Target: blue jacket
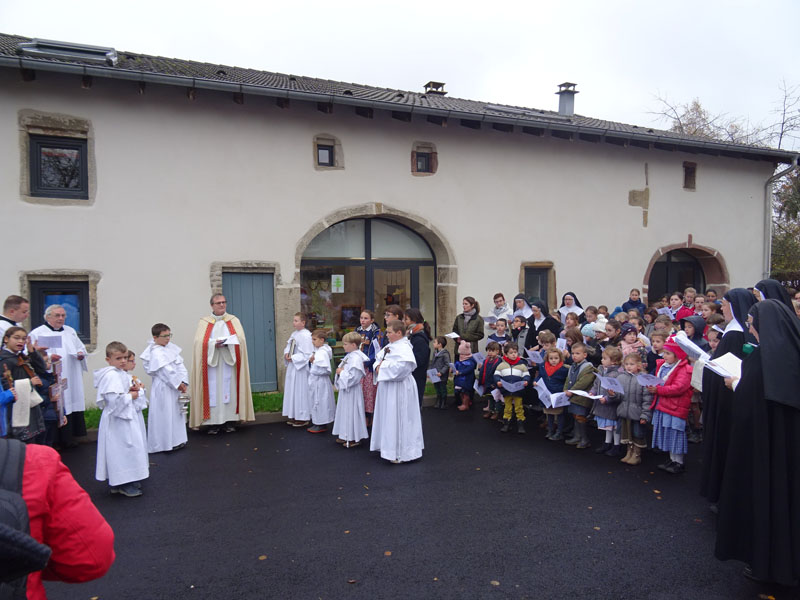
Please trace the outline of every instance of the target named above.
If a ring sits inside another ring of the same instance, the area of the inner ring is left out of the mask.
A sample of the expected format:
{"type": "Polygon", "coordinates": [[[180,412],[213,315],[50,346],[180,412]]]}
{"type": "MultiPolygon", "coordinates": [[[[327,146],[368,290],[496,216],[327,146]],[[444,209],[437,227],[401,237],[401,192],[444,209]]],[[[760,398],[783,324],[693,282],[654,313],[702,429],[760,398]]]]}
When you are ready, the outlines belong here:
{"type": "Polygon", "coordinates": [[[541,376],[540,378],[550,393],[558,393],[563,392],[565,383],[568,375],[569,368],[564,364],[551,375],[548,375],[543,365],[539,370],[541,376]]]}
{"type": "Polygon", "coordinates": [[[464,361],[456,361],[454,364],[455,368],[454,377],[454,386],[467,390],[471,390],[473,387],[475,379],[475,370],[477,367],[477,362],[471,357],[464,361]]]}

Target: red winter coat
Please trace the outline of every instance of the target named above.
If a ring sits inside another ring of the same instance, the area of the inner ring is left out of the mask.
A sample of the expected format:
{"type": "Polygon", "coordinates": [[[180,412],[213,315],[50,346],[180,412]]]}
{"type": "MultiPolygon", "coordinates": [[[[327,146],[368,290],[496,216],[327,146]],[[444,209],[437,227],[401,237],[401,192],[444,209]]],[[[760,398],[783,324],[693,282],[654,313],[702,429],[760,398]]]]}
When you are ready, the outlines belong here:
{"type": "Polygon", "coordinates": [[[678,321],[684,318],[689,317],[694,315],[694,310],[684,305],[677,311],[673,320],[678,321]]]}
{"type": "Polygon", "coordinates": [[[28,575],[27,590],[27,600],[47,600],[42,579],[79,583],[102,577],[109,569],[115,558],[113,546],[114,536],[112,529],[94,505],[88,495],[73,478],[69,470],[60,460],[58,453],[51,448],[30,443],[26,448],[23,478],[22,496],[28,508],[30,523],[30,533],[33,538],[51,547],[52,553],[46,569],[28,575]]]}
{"type": "MultiPolygon", "coordinates": [[[[689,413],[693,391],[691,386],[692,368],[685,359],[681,359],[672,369],[668,375],[664,385],[657,386],[657,392],[651,405],[651,410],[656,408],[660,411],[685,420],[689,413]]],[[[656,361],[656,375],[664,362],[663,358],[656,361]]]]}

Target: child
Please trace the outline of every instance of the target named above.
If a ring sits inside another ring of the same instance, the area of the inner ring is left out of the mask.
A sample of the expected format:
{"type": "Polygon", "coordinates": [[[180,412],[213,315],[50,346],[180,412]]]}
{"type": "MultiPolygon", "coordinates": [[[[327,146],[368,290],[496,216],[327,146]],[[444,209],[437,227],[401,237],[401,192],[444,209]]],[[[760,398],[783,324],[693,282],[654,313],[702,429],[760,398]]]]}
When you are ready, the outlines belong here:
{"type": "Polygon", "coordinates": [[[346,354],[336,371],[334,385],[339,392],[332,433],[337,436],[336,442],[347,448],[359,446],[362,439],[366,439],[368,435],[365,418],[363,394],[361,382],[366,373],[366,367],[369,360],[366,354],[358,349],[363,340],[362,334],[355,332],[349,332],[342,337],[342,345],[346,354]]]}
{"type": "Polygon", "coordinates": [[[578,329],[580,326],[580,322],[578,314],[573,312],[569,312],[565,317],[565,321],[564,326],[560,333],[560,337],[565,337],[565,332],[567,329],[574,328],[578,329]]]}
{"type": "Polygon", "coordinates": [[[495,342],[501,346],[501,347],[508,342],[512,341],[511,337],[507,333],[508,322],[504,317],[497,320],[495,327],[495,332],[487,337],[489,342],[495,342]]]}
{"type": "MultiPolygon", "coordinates": [[[[639,353],[632,353],[623,358],[623,372],[616,376],[624,391],[617,406],[617,415],[621,439],[621,443],[627,445],[627,453],[620,461],[634,466],[641,463],[641,454],[646,445],[646,426],[651,417],[650,406],[653,398],[647,388],[638,383],[637,378],[641,371],[643,364],[639,353]]],[[[616,395],[613,391],[609,391],[610,398],[616,395]]]]}
{"type": "Polygon", "coordinates": [[[706,324],[702,317],[696,315],[682,319],[681,318],[680,324],[687,337],[694,343],[703,350],[708,352],[709,347],[707,342],[703,337],[703,335],[706,324]]]}
{"type": "Polygon", "coordinates": [[[640,299],[641,293],[639,289],[633,288],[629,293],[629,300],[622,304],[622,309],[627,312],[632,309],[637,310],[640,314],[639,316],[643,315],[647,307],[640,299]]]}
{"type": "Polygon", "coordinates": [[[674,333],[674,329],[672,319],[669,315],[660,314],[654,321],[654,331],[660,331],[664,332],[668,337],[674,333]]]}
{"type": "Polygon", "coordinates": [[[474,391],[473,387],[475,379],[475,370],[478,364],[472,356],[471,347],[470,343],[462,339],[458,347],[459,356],[459,360],[454,363],[454,386],[456,397],[461,400],[457,410],[466,411],[471,407],[474,391]]]}
{"type": "MultiPolygon", "coordinates": [[[[605,305],[600,305],[597,307],[598,315],[601,315],[604,319],[608,320],[609,316],[609,311],[607,306],[605,305]]],[[[599,320],[599,316],[598,317],[599,320]]]]}
{"type": "Polygon", "coordinates": [[[284,349],[284,357],[286,368],[282,415],[288,417],[287,424],[297,427],[304,427],[309,424],[310,414],[310,405],[308,384],[309,366],[309,360],[314,351],[314,347],[311,340],[311,334],[306,328],[307,316],[299,311],[293,318],[294,331],[291,335],[284,349]]]}
{"type": "Polygon", "coordinates": [[[655,331],[650,335],[651,347],[646,356],[646,369],[649,374],[654,375],[657,361],[662,358],[662,350],[668,336],[664,331],[655,331]]]}
{"type": "Polygon", "coordinates": [[[619,347],[621,340],[621,333],[622,323],[615,319],[611,319],[605,323],[605,329],[606,337],[605,341],[601,344],[604,349],[609,346],[619,347]]]}
{"type": "Polygon", "coordinates": [[[417,386],[411,374],[416,365],[411,345],[406,337],[403,323],[398,320],[392,320],[387,325],[386,333],[389,343],[376,356],[375,371],[377,375],[378,386],[370,451],[380,451],[381,457],[396,464],[402,462],[415,460],[421,457],[424,446],[417,386]]]}
{"type": "Polygon", "coordinates": [[[587,418],[592,405],[592,400],[580,395],[573,394],[571,390],[578,390],[587,391],[591,389],[595,378],[595,369],[587,359],[587,349],[583,343],[577,343],[572,345],[572,355],[573,363],[570,367],[563,389],[570,401],[569,413],[574,415],[575,423],[572,437],[565,441],[568,445],[574,445],[581,450],[590,447],[587,429],[587,418]]]}
{"type": "Polygon", "coordinates": [[[495,385],[500,389],[504,397],[504,418],[505,422],[500,431],[505,432],[510,431],[511,423],[512,409],[514,410],[517,422],[517,433],[525,434],[524,422],[525,418],[522,402],[522,389],[515,392],[508,392],[503,384],[522,382],[525,388],[529,386],[530,378],[527,366],[520,356],[517,344],[510,342],[504,346],[504,360],[497,366],[494,376],[495,385]]]}
{"type": "MultiPolygon", "coordinates": [[[[528,348],[527,339],[529,330],[527,326],[527,319],[521,315],[518,315],[513,318],[511,333],[513,342],[515,342],[520,349],[524,349],[528,348]]],[[[519,354],[523,352],[523,350],[519,350],[519,354]]]]}
{"type": "MultiPolygon", "coordinates": [[[[564,363],[562,352],[556,348],[550,348],[545,353],[545,362],[539,370],[540,379],[551,394],[562,392],[568,373],[568,368],[564,363]]],[[[553,441],[561,441],[563,437],[565,415],[563,406],[555,408],[543,408],[547,421],[547,439],[553,441]]]]}
{"type": "Polygon", "coordinates": [[[653,411],[653,446],[669,453],[669,460],[659,466],[660,469],[673,474],[685,472],[684,457],[687,452],[687,444],[686,427],[692,395],[691,379],[692,369],[686,359],[686,354],[677,343],[669,339],[663,346],[663,359],[658,361],[656,374],[665,384],[657,386],[648,386],[648,391],[655,396],[650,407],[653,411]]]}
{"type": "Polygon", "coordinates": [[[335,420],[335,403],[332,384],[330,379],[331,371],[332,350],[326,342],[328,330],[316,329],[311,335],[312,344],[315,350],[309,359],[310,366],[308,379],[309,383],[309,395],[312,426],[306,430],[310,433],[322,433],[328,430],[328,425],[335,420]]]}
{"type": "Polygon", "coordinates": [[[707,321],[711,314],[720,314],[721,310],[720,305],[713,302],[704,302],[702,309],[702,315],[703,319],[707,321]]]}
{"type": "Polygon", "coordinates": [[[434,383],[437,399],[436,407],[438,409],[446,409],[447,405],[447,384],[449,376],[451,359],[449,352],[446,348],[447,341],[445,337],[441,336],[437,336],[433,342],[433,359],[431,363],[431,369],[436,370],[437,374],[441,381],[434,383]]]}
{"type": "MultiPolygon", "coordinates": [[[[513,311],[511,307],[507,304],[503,294],[501,293],[496,293],[493,297],[494,306],[490,310],[489,316],[492,316],[496,318],[498,323],[502,318],[508,326],[508,320],[512,318],[513,311]]],[[[496,323],[490,323],[486,326],[491,330],[496,331],[497,327],[496,323]]]]}
{"type": "Polygon", "coordinates": [[[598,318],[598,308],[592,305],[587,306],[584,312],[585,318],[585,322],[591,324],[595,323],[598,318]]]}
{"type": "Polygon", "coordinates": [[[709,354],[713,354],[716,350],[720,342],[722,335],[723,331],[717,324],[708,329],[707,334],[707,338],[709,346],[709,354]]]}
{"type": "Polygon", "coordinates": [[[699,295],[695,297],[694,302],[693,308],[695,316],[703,316],[703,307],[706,302],[704,296],[699,295]]]}
{"type": "MultiPolygon", "coordinates": [[[[494,341],[490,341],[485,348],[486,357],[479,370],[478,379],[478,384],[483,387],[484,394],[490,394],[493,389],[495,389],[494,376],[496,369],[502,361],[500,355],[502,348],[500,344],[494,341]]],[[[488,403],[483,416],[492,420],[498,420],[503,404],[490,395],[488,403]]]]}
{"type": "Polygon", "coordinates": [[[48,406],[42,401],[47,395],[43,380],[47,374],[47,367],[42,357],[29,342],[27,332],[23,327],[11,326],[3,333],[3,345],[0,354],[0,373],[3,388],[10,391],[12,388],[5,375],[7,368],[14,382],[12,394],[14,406],[6,404],[3,424],[0,428],[5,431],[5,436],[17,439],[26,443],[39,443],[44,436],[46,430],[43,410],[48,406]],[[13,418],[14,409],[23,414],[13,418]],[[27,346],[27,361],[24,353],[27,346]],[[24,364],[19,363],[21,356],[24,364]],[[28,410],[24,411],[24,406],[28,406],[28,410]]]}
{"type": "Polygon", "coordinates": [[[140,481],[149,477],[149,462],[147,448],[147,436],[142,411],[146,404],[140,393],[140,386],[133,383],[131,378],[125,370],[128,362],[128,348],[120,342],[111,342],[106,347],[106,362],[110,366],[94,371],[94,383],[97,390],[97,404],[102,410],[98,431],[96,477],[98,481],[108,480],[111,493],[118,493],[128,497],[142,496],[140,481]]]}
{"type": "MultiPolygon", "coordinates": [[[[621,334],[620,347],[623,357],[635,352],[639,354],[645,360],[647,356],[647,350],[645,346],[638,336],[638,331],[635,324],[629,323],[625,323],[622,327],[620,333],[621,334]]],[[[621,360],[619,364],[621,367],[621,360]]]]}
{"type": "MultiPolygon", "coordinates": [[[[617,417],[617,407],[621,398],[611,390],[604,388],[596,377],[593,388],[592,395],[602,395],[602,398],[593,400],[592,413],[595,417],[598,430],[605,430],[605,442],[596,449],[594,453],[603,454],[612,457],[618,457],[624,455],[620,443],[621,439],[617,417]]],[[[623,352],[617,348],[610,347],[603,350],[601,366],[598,372],[600,376],[617,378],[622,370],[623,352]]]]}
{"type": "Polygon", "coordinates": [[[170,328],[162,323],[156,323],[151,329],[152,340],[141,354],[144,370],[152,379],[152,384],[148,414],[148,453],[154,453],[183,448],[188,441],[184,416],[178,398],[188,387],[188,373],[181,355],[181,348],[170,341],[172,337],[170,328]]]}
{"type": "Polygon", "coordinates": [[[370,310],[363,310],[360,315],[360,326],[354,331],[362,337],[359,347],[360,351],[368,356],[368,360],[364,365],[365,369],[365,373],[360,383],[362,390],[364,406],[365,416],[371,419],[372,414],[374,410],[376,391],[373,374],[373,366],[377,350],[373,341],[377,339],[379,348],[384,345],[380,329],[374,321],[374,313],[370,310]]]}

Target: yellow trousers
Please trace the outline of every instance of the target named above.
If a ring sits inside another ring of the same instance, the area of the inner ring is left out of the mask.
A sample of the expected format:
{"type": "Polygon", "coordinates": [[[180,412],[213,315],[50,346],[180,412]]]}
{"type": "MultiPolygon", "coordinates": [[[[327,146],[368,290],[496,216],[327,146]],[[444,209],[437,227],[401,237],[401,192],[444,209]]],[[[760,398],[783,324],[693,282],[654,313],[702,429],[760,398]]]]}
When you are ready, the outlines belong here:
{"type": "Polygon", "coordinates": [[[512,407],[515,413],[517,421],[521,422],[525,420],[524,410],[522,403],[522,398],[519,396],[506,396],[504,399],[505,404],[503,416],[505,420],[510,420],[512,412],[512,407]]]}

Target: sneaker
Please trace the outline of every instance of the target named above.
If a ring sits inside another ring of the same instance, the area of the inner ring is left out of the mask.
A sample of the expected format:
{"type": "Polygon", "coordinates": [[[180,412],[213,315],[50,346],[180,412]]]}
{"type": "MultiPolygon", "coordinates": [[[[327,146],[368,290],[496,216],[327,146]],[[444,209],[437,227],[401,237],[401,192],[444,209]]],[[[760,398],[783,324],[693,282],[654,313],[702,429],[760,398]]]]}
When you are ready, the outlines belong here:
{"type": "Polygon", "coordinates": [[[581,442],[580,437],[572,437],[568,439],[564,442],[568,445],[577,445],[581,442]]]}
{"type": "Polygon", "coordinates": [[[236,430],[235,426],[231,425],[226,425],[224,428],[224,432],[228,433],[232,433],[236,432],[236,430]]]}
{"type": "Polygon", "coordinates": [[[564,439],[564,437],[562,433],[557,431],[557,432],[552,435],[549,439],[552,441],[560,441],[564,439]]]}
{"type": "Polygon", "coordinates": [[[658,465],[659,470],[668,471],[669,467],[672,466],[672,465],[674,461],[670,460],[668,460],[664,463],[658,465]]]}
{"type": "Polygon", "coordinates": [[[118,493],[124,496],[129,497],[137,497],[142,495],[142,491],[138,488],[132,483],[128,483],[118,487],[118,493]]]}
{"type": "Polygon", "coordinates": [[[665,470],[665,471],[672,474],[679,474],[685,472],[685,468],[684,464],[674,461],[665,470]]]}
{"type": "Polygon", "coordinates": [[[620,457],[626,455],[626,451],[622,449],[622,444],[618,445],[612,445],[612,447],[604,453],[607,456],[617,458],[615,457],[620,457]]]}
{"type": "Polygon", "coordinates": [[[493,413],[490,418],[490,420],[498,420],[499,416],[499,414],[497,413],[493,413]]]}
{"type": "Polygon", "coordinates": [[[576,446],[576,448],[581,449],[585,449],[591,447],[591,443],[588,441],[580,441],[576,446]]]}
{"type": "Polygon", "coordinates": [[[613,444],[609,442],[604,442],[602,445],[597,448],[596,448],[594,452],[598,454],[603,454],[613,448],[613,444]]]}
{"type": "Polygon", "coordinates": [[[309,425],[309,421],[305,420],[307,421],[294,421],[291,425],[294,427],[305,427],[309,425]]]}
{"type": "Polygon", "coordinates": [[[523,421],[519,421],[517,425],[517,433],[520,434],[525,434],[526,432],[523,421]]]}
{"type": "Polygon", "coordinates": [[[287,420],[285,423],[290,426],[293,426],[296,421],[295,420],[290,418],[291,419],[287,419],[287,420]]]}
{"type": "Polygon", "coordinates": [[[509,421],[506,421],[500,431],[506,433],[504,432],[509,432],[511,426],[509,421]]]}
{"type": "Polygon", "coordinates": [[[490,412],[486,411],[484,411],[482,417],[485,419],[490,419],[492,415],[491,414],[490,412]]]}
{"type": "Polygon", "coordinates": [[[205,432],[209,435],[216,435],[219,433],[220,429],[219,427],[211,427],[205,432]]]}
{"type": "Polygon", "coordinates": [[[328,430],[327,426],[323,425],[314,425],[306,430],[310,433],[315,433],[313,434],[326,432],[328,430]]]}

